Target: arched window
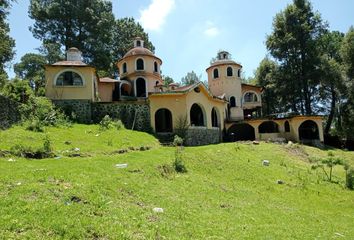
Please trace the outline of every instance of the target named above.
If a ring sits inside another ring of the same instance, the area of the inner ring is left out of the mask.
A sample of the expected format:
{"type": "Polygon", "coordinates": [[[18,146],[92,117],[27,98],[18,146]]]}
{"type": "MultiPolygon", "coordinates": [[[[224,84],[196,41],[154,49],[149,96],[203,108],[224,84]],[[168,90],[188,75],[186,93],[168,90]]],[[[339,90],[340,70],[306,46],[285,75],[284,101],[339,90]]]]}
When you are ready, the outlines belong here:
{"type": "Polygon", "coordinates": [[[219,73],[218,69],[214,69],[213,74],[214,79],[219,78],[219,73]]]}
{"type": "Polygon", "coordinates": [[[203,111],[199,105],[197,104],[193,104],[190,110],[190,120],[191,126],[205,126],[206,124],[204,120],[204,116],[203,111]]]}
{"type": "Polygon", "coordinates": [[[154,72],[157,73],[158,73],[158,66],[157,62],[154,62],[154,72]]]}
{"type": "Polygon", "coordinates": [[[318,140],[319,138],[319,130],[317,125],[314,121],[310,120],[305,120],[300,126],[298,130],[300,140],[318,140]]]}
{"type": "Polygon", "coordinates": [[[170,110],[163,108],[164,109],[159,109],[155,114],[155,126],[156,132],[161,133],[168,132],[172,132],[173,130],[172,118],[172,114],[170,110]]]}
{"type": "Polygon", "coordinates": [[[258,127],[259,133],[278,133],[279,131],[278,124],[272,121],[266,121],[264,122],[258,127]]]}
{"type": "Polygon", "coordinates": [[[233,76],[233,71],[232,67],[228,67],[227,70],[227,76],[229,77],[233,76]]]}
{"type": "Polygon", "coordinates": [[[239,69],[237,73],[237,76],[240,77],[241,77],[241,69],[239,69]]]}
{"type": "Polygon", "coordinates": [[[57,86],[83,86],[83,80],[79,74],[75,72],[71,71],[67,71],[62,73],[57,77],[55,84],[57,86]]]}
{"type": "Polygon", "coordinates": [[[214,108],[213,108],[211,113],[212,123],[212,127],[219,127],[219,124],[217,110],[214,108]]]}
{"type": "Polygon", "coordinates": [[[136,43],[137,47],[141,47],[141,41],[138,40],[136,43]]]}
{"type": "Polygon", "coordinates": [[[288,121],[287,120],[284,124],[285,133],[286,132],[290,132],[290,125],[288,121]]]}
{"type": "Polygon", "coordinates": [[[144,79],[142,78],[138,78],[136,81],[136,97],[147,97],[146,94],[146,83],[144,79]]]}
{"type": "Polygon", "coordinates": [[[230,107],[236,107],[236,100],[234,96],[230,97],[230,107]]]}
{"type": "Polygon", "coordinates": [[[144,70],[144,63],[143,59],[137,59],[136,64],[137,71],[138,70],[144,70]]]}
{"type": "Polygon", "coordinates": [[[155,84],[155,86],[159,85],[159,81],[156,81],[155,84]]]}
{"type": "Polygon", "coordinates": [[[127,71],[127,63],[123,63],[123,73],[126,73],[127,71]]]}
{"type": "Polygon", "coordinates": [[[247,92],[244,96],[244,102],[257,102],[258,100],[258,98],[256,94],[252,92],[247,92]]]}

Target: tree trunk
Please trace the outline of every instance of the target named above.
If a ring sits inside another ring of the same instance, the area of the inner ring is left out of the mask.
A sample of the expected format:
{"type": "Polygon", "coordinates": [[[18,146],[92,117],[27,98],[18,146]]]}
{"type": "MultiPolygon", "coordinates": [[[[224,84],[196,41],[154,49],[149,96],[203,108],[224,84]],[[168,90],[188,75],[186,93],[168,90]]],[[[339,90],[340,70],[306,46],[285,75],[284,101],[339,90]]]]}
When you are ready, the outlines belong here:
{"type": "Polygon", "coordinates": [[[331,87],[331,107],[327,122],[325,127],[324,134],[327,135],[329,134],[330,128],[332,124],[336,108],[336,93],[332,82],[331,87]]]}

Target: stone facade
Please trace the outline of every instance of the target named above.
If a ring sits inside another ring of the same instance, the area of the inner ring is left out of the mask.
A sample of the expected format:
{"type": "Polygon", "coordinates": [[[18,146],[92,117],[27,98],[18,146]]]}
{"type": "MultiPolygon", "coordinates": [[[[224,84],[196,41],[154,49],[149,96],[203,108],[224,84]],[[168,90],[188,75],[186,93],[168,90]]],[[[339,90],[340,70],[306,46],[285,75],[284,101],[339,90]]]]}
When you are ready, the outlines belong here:
{"type": "Polygon", "coordinates": [[[11,127],[11,125],[20,121],[21,119],[21,115],[19,109],[19,103],[18,103],[0,95],[0,129],[5,129],[11,127]]]}
{"type": "Polygon", "coordinates": [[[150,109],[148,103],[144,102],[138,103],[140,102],[134,102],[128,103],[121,102],[117,103],[92,103],[92,112],[93,122],[97,123],[101,121],[101,120],[105,115],[109,115],[112,118],[121,120],[127,129],[132,129],[140,131],[151,132],[150,109]]]}
{"type": "Polygon", "coordinates": [[[65,113],[65,114],[74,119],[78,122],[81,123],[91,123],[92,121],[92,104],[90,100],[53,100],[53,103],[58,107],[62,109],[65,113]]]}
{"type": "Polygon", "coordinates": [[[187,131],[185,139],[185,145],[190,146],[196,146],[212,144],[216,144],[221,142],[221,132],[219,128],[216,128],[208,129],[205,127],[192,127],[187,130],[187,131]]]}

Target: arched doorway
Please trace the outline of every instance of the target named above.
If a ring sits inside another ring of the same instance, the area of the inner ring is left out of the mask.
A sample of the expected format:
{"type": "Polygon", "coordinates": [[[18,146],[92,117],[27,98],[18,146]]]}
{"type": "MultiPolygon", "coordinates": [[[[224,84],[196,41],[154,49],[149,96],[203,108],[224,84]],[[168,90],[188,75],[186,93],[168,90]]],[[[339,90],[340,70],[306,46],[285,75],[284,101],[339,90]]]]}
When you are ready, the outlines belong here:
{"type": "Polygon", "coordinates": [[[305,120],[300,126],[298,130],[300,140],[319,140],[319,130],[317,125],[314,121],[310,120],[305,120]]]}
{"type": "Polygon", "coordinates": [[[234,96],[230,97],[230,107],[236,107],[236,100],[234,96]]]}
{"type": "Polygon", "coordinates": [[[216,108],[213,108],[211,112],[212,126],[213,127],[219,127],[219,121],[218,112],[216,108]]]}
{"type": "Polygon", "coordinates": [[[191,126],[205,126],[206,124],[206,122],[204,120],[204,116],[202,108],[197,104],[193,104],[190,110],[190,120],[191,126]]]}
{"type": "Polygon", "coordinates": [[[228,134],[230,141],[251,141],[255,140],[255,132],[254,128],[250,125],[246,123],[243,123],[239,124],[235,124],[231,126],[228,130],[228,134]]]}
{"type": "Polygon", "coordinates": [[[279,128],[278,124],[272,121],[266,121],[264,122],[258,127],[259,133],[277,133],[279,132],[279,128]]]}
{"type": "Polygon", "coordinates": [[[169,133],[173,131],[172,115],[170,110],[163,108],[164,109],[159,109],[155,114],[155,128],[157,133],[169,133]]]}
{"type": "Polygon", "coordinates": [[[136,81],[136,97],[146,97],[146,86],[145,79],[141,78],[138,78],[136,81]]]}

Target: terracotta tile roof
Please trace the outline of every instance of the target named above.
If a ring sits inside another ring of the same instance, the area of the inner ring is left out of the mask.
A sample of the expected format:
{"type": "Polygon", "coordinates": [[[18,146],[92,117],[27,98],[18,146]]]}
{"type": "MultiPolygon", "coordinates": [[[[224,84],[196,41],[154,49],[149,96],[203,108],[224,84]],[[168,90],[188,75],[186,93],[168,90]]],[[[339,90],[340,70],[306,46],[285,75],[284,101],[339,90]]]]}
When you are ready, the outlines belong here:
{"type": "Polygon", "coordinates": [[[105,78],[100,78],[99,81],[103,83],[111,83],[120,82],[120,80],[114,79],[107,77],[103,77],[105,78]]]}

